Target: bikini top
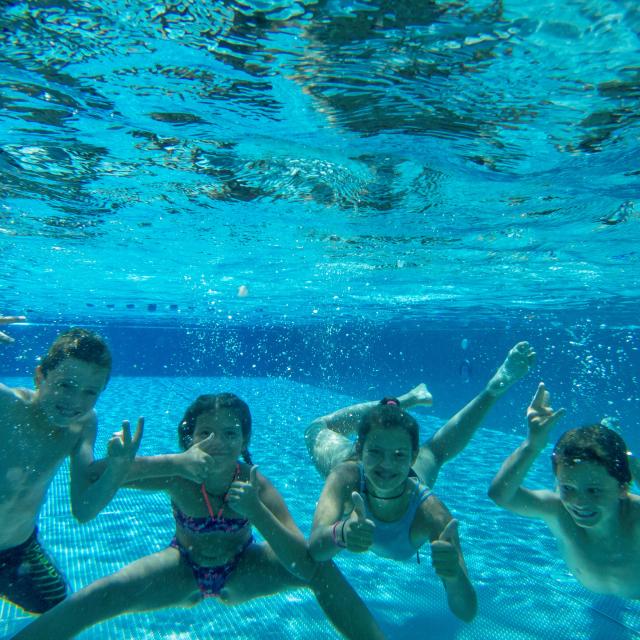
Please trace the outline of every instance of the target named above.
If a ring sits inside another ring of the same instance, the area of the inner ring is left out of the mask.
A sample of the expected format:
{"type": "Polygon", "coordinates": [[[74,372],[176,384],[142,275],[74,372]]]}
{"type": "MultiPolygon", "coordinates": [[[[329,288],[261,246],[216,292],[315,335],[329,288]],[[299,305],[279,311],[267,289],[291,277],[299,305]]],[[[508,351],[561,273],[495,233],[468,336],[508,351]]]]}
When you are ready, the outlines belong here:
{"type": "MultiPolygon", "coordinates": [[[[222,516],[223,511],[226,500],[226,492],[223,497],[222,504],[217,514],[214,514],[204,483],[202,483],[200,489],[209,514],[209,516],[200,517],[187,515],[178,508],[176,504],[172,502],[173,515],[177,524],[182,528],[187,530],[192,533],[201,534],[217,532],[230,533],[238,532],[249,526],[249,520],[245,518],[226,518],[222,516]]],[[[236,472],[234,476],[234,480],[239,476],[239,465],[236,465],[236,472]]]]}
{"type": "Polygon", "coordinates": [[[388,522],[377,519],[371,512],[369,507],[363,467],[359,464],[360,478],[360,492],[364,499],[367,518],[371,519],[375,525],[372,545],[369,549],[377,555],[390,559],[402,561],[410,559],[418,550],[412,543],[410,537],[411,526],[420,505],[432,495],[432,491],[427,487],[420,487],[419,481],[414,481],[414,485],[406,511],[401,518],[392,522],[388,522]]]}

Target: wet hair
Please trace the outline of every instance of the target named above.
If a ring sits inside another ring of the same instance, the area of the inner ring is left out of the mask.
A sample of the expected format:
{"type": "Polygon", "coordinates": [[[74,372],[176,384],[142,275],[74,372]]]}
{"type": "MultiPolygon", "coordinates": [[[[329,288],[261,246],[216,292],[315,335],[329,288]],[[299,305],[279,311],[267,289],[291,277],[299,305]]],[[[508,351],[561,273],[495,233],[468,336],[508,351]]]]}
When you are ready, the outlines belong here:
{"type": "Polygon", "coordinates": [[[242,452],[242,457],[247,464],[253,464],[248,449],[252,427],[252,419],[248,405],[241,399],[233,393],[222,393],[218,394],[207,394],[199,396],[187,409],[178,426],[178,438],[180,447],[185,450],[193,445],[193,436],[196,426],[197,417],[207,413],[215,413],[221,409],[229,409],[236,412],[239,419],[244,443],[244,448],[242,452]]]}
{"type": "Polygon", "coordinates": [[[105,368],[109,377],[112,366],[112,357],[109,349],[104,339],[96,333],[82,328],[74,327],[58,336],[40,362],[40,369],[44,378],[66,359],[73,358],[105,368]]]}
{"type": "Polygon", "coordinates": [[[417,421],[409,414],[401,408],[399,400],[393,397],[386,397],[364,414],[360,423],[356,443],[356,448],[358,452],[362,451],[366,438],[371,430],[376,429],[391,429],[398,428],[406,431],[410,438],[413,456],[417,453],[419,448],[419,427],[417,421]]]}
{"type": "Polygon", "coordinates": [[[559,465],[574,466],[580,462],[594,462],[604,467],[609,474],[622,485],[629,484],[632,479],[628,457],[627,446],[619,434],[601,424],[594,424],[568,431],[561,436],[555,445],[552,455],[552,467],[555,475],[559,465]]]}

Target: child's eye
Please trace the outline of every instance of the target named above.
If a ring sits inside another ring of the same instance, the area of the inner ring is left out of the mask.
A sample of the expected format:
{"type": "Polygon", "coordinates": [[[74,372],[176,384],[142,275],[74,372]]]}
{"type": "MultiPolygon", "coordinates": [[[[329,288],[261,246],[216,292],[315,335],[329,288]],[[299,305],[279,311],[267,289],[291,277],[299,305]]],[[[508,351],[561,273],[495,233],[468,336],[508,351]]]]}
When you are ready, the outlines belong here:
{"type": "Polygon", "coordinates": [[[588,491],[591,495],[596,495],[600,493],[601,493],[601,489],[597,488],[589,488],[588,491]]]}

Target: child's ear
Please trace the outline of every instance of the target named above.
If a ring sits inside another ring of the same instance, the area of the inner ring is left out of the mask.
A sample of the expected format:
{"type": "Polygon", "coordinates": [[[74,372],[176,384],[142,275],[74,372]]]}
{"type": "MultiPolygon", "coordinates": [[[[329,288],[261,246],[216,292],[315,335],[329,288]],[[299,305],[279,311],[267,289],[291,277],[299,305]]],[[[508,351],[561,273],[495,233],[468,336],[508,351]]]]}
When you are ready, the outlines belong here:
{"type": "Polygon", "coordinates": [[[34,376],[34,383],[36,388],[37,388],[41,385],[40,384],[44,378],[44,374],[43,373],[40,365],[39,365],[35,367],[34,376]]]}

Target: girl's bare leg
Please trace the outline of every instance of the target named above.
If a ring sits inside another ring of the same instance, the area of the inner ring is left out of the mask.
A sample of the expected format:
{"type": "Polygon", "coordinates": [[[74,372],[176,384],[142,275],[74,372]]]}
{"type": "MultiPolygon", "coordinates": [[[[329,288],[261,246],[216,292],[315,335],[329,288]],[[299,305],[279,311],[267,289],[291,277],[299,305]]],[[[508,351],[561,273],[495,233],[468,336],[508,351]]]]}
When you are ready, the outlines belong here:
{"type": "Polygon", "coordinates": [[[355,640],[382,640],[384,636],[367,607],[337,568],[333,562],[320,563],[310,583],[305,583],[288,572],[280,563],[270,547],[266,544],[251,546],[245,553],[221,594],[221,599],[225,604],[234,605],[252,599],[295,588],[311,588],[328,619],[343,636],[355,640]]]}
{"type": "Polygon", "coordinates": [[[96,581],[71,596],[27,626],[15,636],[13,640],[63,640],[73,637],[88,627],[123,613],[157,609],[173,606],[190,606],[200,601],[201,597],[191,569],[174,548],[169,548],[129,564],[119,571],[96,581]]]}

